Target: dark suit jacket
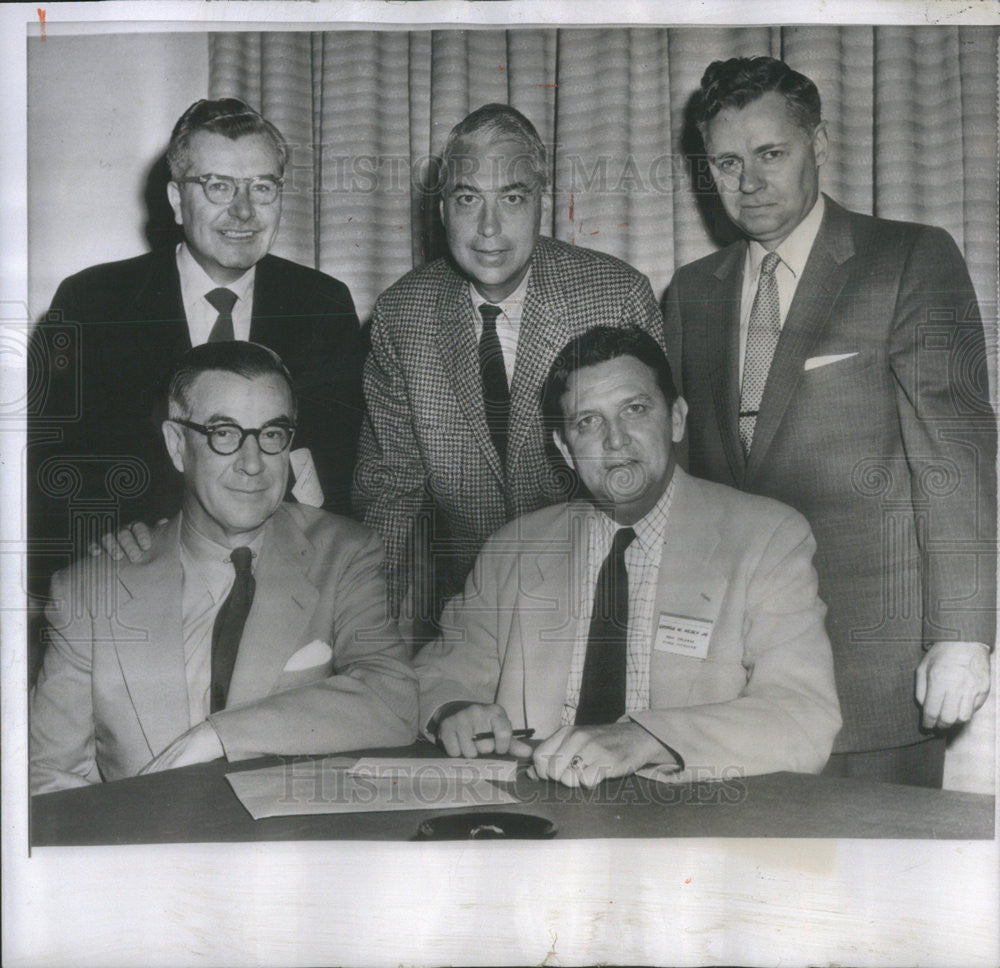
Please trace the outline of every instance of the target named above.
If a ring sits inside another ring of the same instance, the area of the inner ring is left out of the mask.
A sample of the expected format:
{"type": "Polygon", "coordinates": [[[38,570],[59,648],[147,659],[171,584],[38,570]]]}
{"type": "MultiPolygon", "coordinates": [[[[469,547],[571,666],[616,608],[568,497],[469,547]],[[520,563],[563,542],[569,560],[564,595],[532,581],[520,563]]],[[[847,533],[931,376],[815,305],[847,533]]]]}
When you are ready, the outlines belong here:
{"type": "Polygon", "coordinates": [[[786,502],[805,514],[816,536],[820,594],[826,603],[844,725],[834,752],[887,748],[921,740],[913,674],[926,644],[943,638],[993,642],[995,617],[995,424],[989,401],[983,329],[971,281],[958,249],[944,230],[850,213],[827,199],[825,216],[786,319],[766,385],[749,459],[745,461],[737,433],[740,300],[746,243],[739,242],[677,271],[668,293],[666,324],[671,361],[680,360],[681,384],[688,403],[689,464],[691,473],[786,502]]]}
{"type": "Polygon", "coordinates": [[[376,302],[372,323],[372,352],[365,366],[364,385],[366,412],[360,443],[355,495],[368,523],[385,541],[390,590],[396,601],[407,593],[412,575],[407,548],[415,520],[426,494],[433,507],[432,528],[450,541],[438,560],[440,591],[445,596],[459,592],[483,541],[506,521],[526,512],[566,498],[565,473],[552,471],[546,457],[539,405],[540,388],[555,357],[570,339],[596,325],[640,326],[662,342],[662,317],[646,276],[609,255],[539,237],[532,256],[512,383],[506,466],[502,466],[486,423],[475,330],[475,312],[465,279],[445,257],[410,272],[382,294],[376,302]]]}
{"type": "MultiPolygon", "coordinates": [[[[395,623],[387,622],[382,549],[377,536],[361,524],[298,504],[284,504],[269,521],[255,574],[256,593],[239,646],[226,709],[209,716],[230,760],[257,753],[298,754],[328,753],[361,747],[406,745],[416,736],[417,686],[395,623]]],[[[153,548],[141,563],[115,563],[106,556],[84,559],[54,577],[48,619],[50,646],[31,700],[30,729],[31,790],[35,793],[132,776],[190,727],[182,622],[183,571],[179,551],[180,517],[156,529],[153,548]]]]}
{"type": "MultiPolygon", "coordinates": [[[[71,516],[84,500],[103,502],[90,508],[114,515],[121,525],[140,518],[150,523],[180,507],[180,481],[167,456],[159,427],[164,414],[156,403],[170,367],[190,345],[174,251],[172,247],[125,261],[94,266],[66,279],[58,288],[47,317],[35,328],[29,365],[29,380],[34,394],[29,417],[30,446],[28,487],[33,537],[53,539],[54,567],[66,563],[60,550],[72,532],[71,516]]],[[[278,352],[292,375],[299,403],[298,430],[292,447],[310,447],[328,510],[348,513],[351,478],[362,409],[361,374],[366,348],[347,286],[322,273],[268,254],[256,267],[250,338],[278,352]]],[[[113,519],[105,519],[97,533],[113,525],[113,519]]]]}

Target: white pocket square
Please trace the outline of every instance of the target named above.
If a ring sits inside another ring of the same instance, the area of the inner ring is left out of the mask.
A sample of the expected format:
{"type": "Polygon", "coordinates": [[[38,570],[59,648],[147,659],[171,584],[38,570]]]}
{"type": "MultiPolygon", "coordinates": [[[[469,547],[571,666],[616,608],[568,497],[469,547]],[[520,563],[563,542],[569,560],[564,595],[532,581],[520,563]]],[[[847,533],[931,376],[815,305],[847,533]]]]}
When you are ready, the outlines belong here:
{"type": "Polygon", "coordinates": [[[329,644],[317,639],[296,651],[289,659],[284,668],[284,672],[294,672],[308,669],[323,665],[332,659],[332,650],[329,644]]]}
{"type": "Polygon", "coordinates": [[[804,366],[804,372],[857,356],[857,351],[852,353],[836,354],[823,356],[813,357],[806,360],[804,366]]]}

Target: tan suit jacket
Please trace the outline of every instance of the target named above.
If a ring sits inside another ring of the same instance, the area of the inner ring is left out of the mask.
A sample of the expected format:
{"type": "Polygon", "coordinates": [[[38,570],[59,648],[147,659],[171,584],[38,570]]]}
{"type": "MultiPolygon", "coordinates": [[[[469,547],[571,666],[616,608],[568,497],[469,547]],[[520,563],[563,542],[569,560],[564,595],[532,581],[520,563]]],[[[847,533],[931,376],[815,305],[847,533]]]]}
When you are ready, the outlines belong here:
{"type": "MultiPolygon", "coordinates": [[[[679,469],[663,547],[653,622],[663,615],[696,618],[713,624],[706,657],[701,659],[655,648],[655,627],[651,627],[650,708],[630,716],[683,758],[682,779],[736,769],[748,775],[785,770],[817,773],[824,765],[841,724],[829,642],[822,626],[826,608],[816,595],[816,574],[810,562],[816,546],[804,518],[786,506],[691,477],[679,469]]],[[[449,603],[442,617],[442,636],[416,656],[421,692],[420,722],[424,725],[443,703],[454,700],[500,703],[516,727],[533,727],[541,738],[559,729],[574,643],[586,554],[585,521],[594,509],[581,502],[541,510],[512,522],[491,538],[481,553],[463,595],[449,603]]]]}
{"type": "MultiPolygon", "coordinates": [[[[256,591],[233,671],[227,708],[209,717],[230,760],[258,753],[312,754],[364,747],[410,744],[415,735],[417,687],[395,624],[386,620],[382,547],[376,535],[360,524],[310,507],[284,503],[269,522],[255,573],[256,591]]],[[[178,516],[155,531],[153,548],[144,563],[116,562],[105,556],[81,561],[55,575],[48,614],[49,644],[30,706],[31,790],[35,793],[132,776],[190,727],[181,618],[182,579],[178,516]]]]}

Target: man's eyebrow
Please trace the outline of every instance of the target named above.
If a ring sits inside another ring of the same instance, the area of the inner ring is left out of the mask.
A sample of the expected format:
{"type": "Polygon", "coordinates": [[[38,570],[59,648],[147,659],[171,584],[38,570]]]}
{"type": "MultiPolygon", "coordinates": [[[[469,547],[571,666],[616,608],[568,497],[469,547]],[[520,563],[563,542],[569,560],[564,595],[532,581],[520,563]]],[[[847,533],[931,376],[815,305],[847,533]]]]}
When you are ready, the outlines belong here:
{"type": "Polygon", "coordinates": [[[754,153],[760,153],[775,149],[788,147],[789,142],[785,141],[781,141],[779,142],[769,142],[754,148],[754,153]]]}
{"type": "MultiPolygon", "coordinates": [[[[218,424],[229,424],[240,427],[244,426],[238,420],[226,414],[217,412],[208,417],[204,422],[205,425],[218,424]]],[[[286,414],[281,414],[265,421],[261,426],[269,426],[278,423],[284,422],[290,424],[292,423],[291,417],[286,414]]]]}
{"type": "MultiPolygon", "coordinates": [[[[501,187],[496,190],[496,194],[504,194],[518,191],[527,193],[533,190],[526,182],[518,181],[501,187]]],[[[453,184],[450,190],[451,193],[465,193],[481,195],[486,193],[482,189],[460,182],[453,184]]]]}

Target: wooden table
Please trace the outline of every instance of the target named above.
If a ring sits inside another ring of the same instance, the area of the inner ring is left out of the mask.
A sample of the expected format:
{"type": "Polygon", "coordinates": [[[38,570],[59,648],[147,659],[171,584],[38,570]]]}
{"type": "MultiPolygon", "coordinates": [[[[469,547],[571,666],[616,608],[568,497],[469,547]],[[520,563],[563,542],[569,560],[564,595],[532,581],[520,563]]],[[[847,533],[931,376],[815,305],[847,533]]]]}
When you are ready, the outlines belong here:
{"type": "MultiPolygon", "coordinates": [[[[636,776],[608,781],[590,792],[520,777],[513,789],[523,802],[516,805],[480,807],[540,815],[556,823],[558,838],[791,837],[851,838],[992,839],[994,828],[994,798],[988,795],[929,790],[862,780],[780,773],[763,776],[678,785],[650,782],[636,776]]],[[[285,762],[300,789],[308,789],[314,761],[308,758],[269,758],[233,764],[221,760],[152,775],[38,796],[31,803],[31,842],[33,846],[71,845],[333,840],[410,840],[423,820],[441,813],[441,809],[277,817],[254,821],[236,797],[224,774],[285,762]]],[[[357,755],[428,757],[441,754],[428,744],[420,743],[406,749],[360,751],[357,755]]]]}

